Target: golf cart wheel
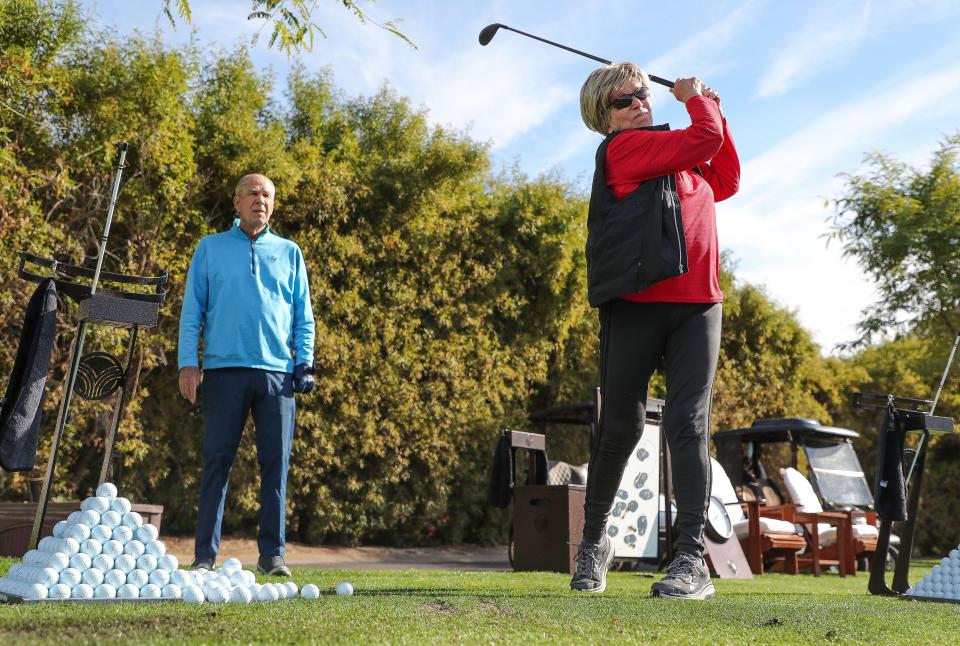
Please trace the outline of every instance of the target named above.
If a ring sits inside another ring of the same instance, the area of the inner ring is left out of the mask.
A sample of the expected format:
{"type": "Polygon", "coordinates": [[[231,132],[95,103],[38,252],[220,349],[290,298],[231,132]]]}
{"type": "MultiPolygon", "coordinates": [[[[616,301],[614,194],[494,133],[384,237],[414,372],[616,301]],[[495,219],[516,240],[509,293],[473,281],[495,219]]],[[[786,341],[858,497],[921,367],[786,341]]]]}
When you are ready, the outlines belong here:
{"type": "MultiPolygon", "coordinates": [[[[894,571],[897,559],[899,554],[897,548],[890,546],[887,551],[887,556],[885,562],[885,571],[894,571]]],[[[862,557],[857,560],[857,571],[869,571],[870,567],[870,561],[867,557],[862,557]]]]}

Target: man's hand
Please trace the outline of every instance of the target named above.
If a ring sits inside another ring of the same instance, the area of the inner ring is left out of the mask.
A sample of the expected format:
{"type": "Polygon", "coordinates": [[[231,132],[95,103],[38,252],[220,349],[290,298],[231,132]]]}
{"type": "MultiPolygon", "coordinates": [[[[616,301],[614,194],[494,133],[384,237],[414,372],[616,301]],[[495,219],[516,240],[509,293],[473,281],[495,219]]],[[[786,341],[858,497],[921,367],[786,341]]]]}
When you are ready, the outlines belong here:
{"type": "Polygon", "coordinates": [[[313,375],[313,368],[309,367],[305,364],[299,364],[295,366],[293,376],[294,388],[294,392],[306,394],[310,392],[314,386],[315,382],[313,375]]]}
{"type": "Polygon", "coordinates": [[[695,96],[704,96],[703,91],[704,87],[701,81],[694,76],[689,78],[680,78],[676,79],[674,87],[669,90],[674,95],[676,99],[682,103],[686,103],[686,101],[695,96]]]}
{"type": "Polygon", "coordinates": [[[182,368],[179,373],[179,389],[182,396],[192,404],[196,404],[197,391],[200,381],[200,372],[198,368],[193,366],[182,368]]]}

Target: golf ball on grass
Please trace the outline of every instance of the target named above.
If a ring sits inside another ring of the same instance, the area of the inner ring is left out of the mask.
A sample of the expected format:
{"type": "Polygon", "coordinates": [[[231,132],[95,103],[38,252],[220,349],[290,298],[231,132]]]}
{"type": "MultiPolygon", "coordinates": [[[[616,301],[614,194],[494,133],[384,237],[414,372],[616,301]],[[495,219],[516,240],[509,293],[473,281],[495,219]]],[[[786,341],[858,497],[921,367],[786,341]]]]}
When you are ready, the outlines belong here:
{"type": "Polygon", "coordinates": [[[233,558],[229,558],[224,562],[223,567],[224,572],[229,575],[234,572],[242,570],[242,565],[239,559],[233,558]]]}
{"type": "Polygon", "coordinates": [[[246,586],[236,586],[231,592],[229,601],[232,603],[251,603],[253,597],[251,592],[246,586]]]}
{"type": "Polygon", "coordinates": [[[138,587],[130,583],[126,583],[118,589],[116,594],[118,598],[131,599],[140,597],[140,591],[138,587]]]}
{"type": "Polygon", "coordinates": [[[174,583],[170,583],[162,587],[161,594],[162,599],[180,599],[182,596],[182,588],[178,585],[174,583]]]}
{"type": "Polygon", "coordinates": [[[72,588],[62,583],[57,583],[50,587],[48,591],[48,598],[53,599],[68,599],[71,595],[72,588]]]}
{"type": "Polygon", "coordinates": [[[140,588],[140,598],[161,598],[161,587],[155,584],[149,583],[140,588]]]}
{"type": "Polygon", "coordinates": [[[288,596],[288,590],[284,584],[272,584],[275,588],[278,595],[278,600],[285,600],[288,596]]]}
{"type": "Polygon", "coordinates": [[[117,594],[117,589],[112,585],[108,583],[102,583],[94,588],[93,593],[94,598],[101,599],[107,599],[116,598],[117,594]]]}
{"type": "Polygon", "coordinates": [[[99,485],[95,492],[97,497],[107,498],[111,502],[117,495],[117,488],[113,483],[106,482],[100,485],[99,485]]]}
{"type": "Polygon", "coordinates": [[[203,591],[199,587],[192,585],[183,589],[182,594],[182,599],[188,603],[203,603],[205,599],[203,591]]]}
{"type": "Polygon", "coordinates": [[[69,567],[73,568],[81,572],[92,566],[92,560],[89,555],[78,552],[69,558],[69,567]]]}
{"type": "Polygon", "coordinates": [[[287,598],[296,598],[299,592],[297,584],[291,581],[283,583],[287,590],[287,598]]]}
{"type": "Polygon", "coordinates": [[[129,500],[124,497],[117,497],[112,499],[110,505],[110,510],[118,512],[122,516],[130,512],[132,506],[129,500]]]}
{"type": "Polygon", "coordinates": [[[111,569],[104,576],[104,581],[112,585],[116,588],[118,588],[126,583],[127,579],[127,574],[121,570],[117,569],[111,569]]]}
{"type": "Polygon", "coordinates": [[[336,595],[347,596],[353,595],[354,589],[351,583],[347,582],[342,582],[337,584],[336,589],[336,595]]]}
{"type": "Polygon", "coordinates": [[[301,598],[313,600],[319,598],[319,588],[314,584],[310,583],[303,586],[302,591],[301,589],[300,594],[301,598]]]}
{"type": "Polygon", "coordinates": [[[80,583],[72,588],[71,594],[71,598],[76,599],[91,599],[94,595],[94,590],[89,584],[80,583]]]}
{"type": "Polygon", "coordinates": [[[263,584],[258,591],[258,600],[262,602],[271,602],[279,600],[279,594],[273,584],[263,584]]]}

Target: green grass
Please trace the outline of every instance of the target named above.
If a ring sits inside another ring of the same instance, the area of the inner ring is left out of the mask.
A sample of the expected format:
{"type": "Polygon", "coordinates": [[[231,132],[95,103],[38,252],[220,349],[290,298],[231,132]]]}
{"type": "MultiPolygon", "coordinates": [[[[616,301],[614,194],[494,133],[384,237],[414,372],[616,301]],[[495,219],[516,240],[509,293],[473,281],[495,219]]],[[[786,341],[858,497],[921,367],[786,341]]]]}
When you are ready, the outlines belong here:
{"type": "MultiPolygon", "coordinates": [[[[0,643],[21,646],[34,643],[210,643],[214,642],[423,644],[428,643],[495,643],[540,644],[626,643],[773,644],[814,642],[942,644],[960,642],[960,605],[912,601],[872,596],[866,592],[867,577],[765,575],[749,581],[714,581],[719,596],[704,603],[649,599],[649,588],[658,576],[612,572],[604,595],[574,594],[568,590],[568,577],[558,574],[416,570],[398,571],[342,571],[295,568],[294,579],[300,586],[313,581],[326,593],[317,601],[296,600],[247,605],[190,605],[179,603],[91,605],[55,604],[0,606],[0,643]],[[332,587],[341,580],[351,580],[357,591],[353,597],[333,596],[332,587]]],[[[934,561],[914,562],[912,581],[929,572],[934,561]]],[[[0,560],[0,572],[5,572],[13,560],[0,560]]]]}

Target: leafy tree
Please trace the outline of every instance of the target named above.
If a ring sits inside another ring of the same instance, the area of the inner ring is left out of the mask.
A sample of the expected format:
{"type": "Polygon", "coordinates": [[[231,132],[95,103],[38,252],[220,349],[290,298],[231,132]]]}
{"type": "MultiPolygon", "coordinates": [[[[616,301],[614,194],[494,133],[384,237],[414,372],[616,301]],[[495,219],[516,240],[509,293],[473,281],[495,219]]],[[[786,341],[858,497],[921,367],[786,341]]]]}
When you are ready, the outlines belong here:
{"type": "Polygon", "coordinates": [[[883,332],[914,330],[954,338],[960,331],[960,232],[960,134],[945,140],[934,154],[929,169],[922,171],[877,153],[868,156],[869,171],[859,175],[846,175],[846,193],[835,202],[837,213],[833,220],[832,238],[841,242],[846,255],[854,257],[874,281],[880,293],[880,299],[866,310],[859,326],[861,345],[883,332]]]}
{"type": "MultiPolygon", "coordinates": [[[[248,15],[248,21],[262,21],[261,26],[252,38],[251,43],[255,45],[259,38],[260,30],[272,23],[272,31],[268,43],[269,48],[275,45],[289,56],[298,50],[312,51],[315,35],[326,36],[320,25],[313,21],[312,14],[316,7],[316,1],[312,2],[305,0],[251,0],[251,11],[248,15]]],[[[415,48],[414,43],[400,31],[397,20],[390,20],[383,23],[379,23],[370,18],[361,8],[358,0],[337,0],[362,23],[371,23],[393,34],[415,48]]],[[[192,16],[189,0],[163,0],[162,10],[172,25],[175,25],[174,10],[185,22],[190,23],[192,16]]]]}

